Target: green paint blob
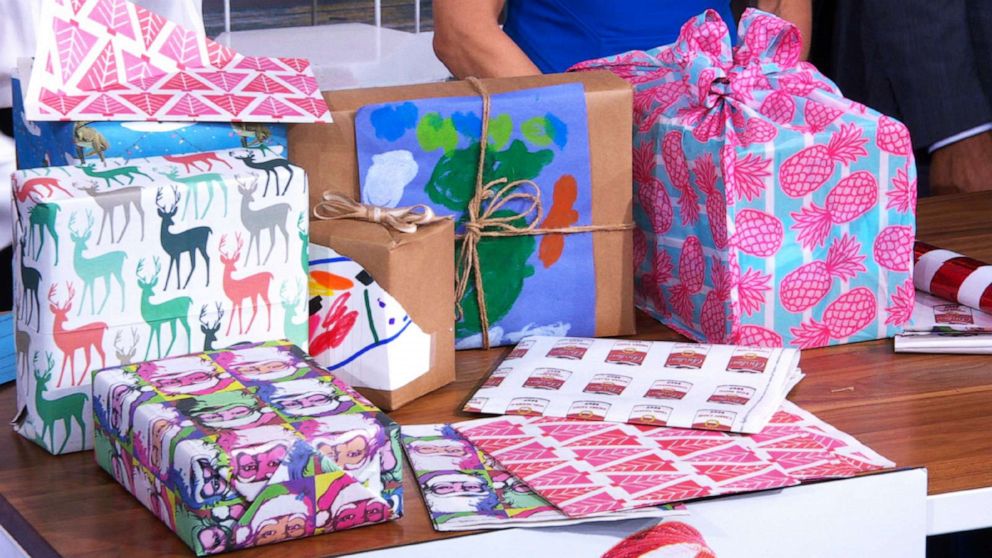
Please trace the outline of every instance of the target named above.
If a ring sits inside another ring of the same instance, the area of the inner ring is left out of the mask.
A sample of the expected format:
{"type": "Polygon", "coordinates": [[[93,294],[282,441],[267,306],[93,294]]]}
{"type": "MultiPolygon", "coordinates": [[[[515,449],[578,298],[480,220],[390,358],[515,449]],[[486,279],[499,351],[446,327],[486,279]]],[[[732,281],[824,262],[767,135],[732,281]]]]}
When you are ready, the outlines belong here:
{"type": "Polygon", "coordinates": [[[494,148],[498,150],[503,148],[509,140],[513,129],[513,122],[511,117],[507,114],[503,114],[491,119],[489,123],[489,142],[494,148]]]}
{"type": "Polygon", "coordinates": [[[553,142],[550,132],[550,126],[547,120],[544,116],[537,116],[524,121],[521,125],[521,132],[528,141],[535,145],[542,147],[550,146],[553,142]]]}
{"type": "Polygon", "coordinates": [[[453,123],[450,118],[443,118],[436,112],[424,114],[418,123],[416,131],[417,138],[421,148],[426,152],[430,152],[440,148],[444,150],[446,154],[454,150],[458,144],[458,134],[453,123]]]}

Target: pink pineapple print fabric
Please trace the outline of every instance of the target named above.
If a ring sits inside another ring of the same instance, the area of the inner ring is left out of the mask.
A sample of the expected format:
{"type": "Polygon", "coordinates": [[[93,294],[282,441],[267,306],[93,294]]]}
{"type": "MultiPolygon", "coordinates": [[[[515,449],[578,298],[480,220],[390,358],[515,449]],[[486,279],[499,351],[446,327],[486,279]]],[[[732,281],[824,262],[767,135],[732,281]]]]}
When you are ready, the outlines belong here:
{"type": "Polygon", "coordinates": [[[637,304],[665,324],[701,342],[808,348],[887,337],[899,333],[913,302],[911,289],[900,288],[910,280],[915,225],[916,173],[908,130],[901,123],[844,98],[836,86],[809,64],[799,60],[801,39],[796,27],[770,14],[749,9],[741,20],[739,45],[732,47],[726,24],[711,10],[685,23],[676,43],[645,52],[636,51],[580,64],[572,70],[608,69],[634,86],[634,126],[635,240],[634,261],[637,304]]]}

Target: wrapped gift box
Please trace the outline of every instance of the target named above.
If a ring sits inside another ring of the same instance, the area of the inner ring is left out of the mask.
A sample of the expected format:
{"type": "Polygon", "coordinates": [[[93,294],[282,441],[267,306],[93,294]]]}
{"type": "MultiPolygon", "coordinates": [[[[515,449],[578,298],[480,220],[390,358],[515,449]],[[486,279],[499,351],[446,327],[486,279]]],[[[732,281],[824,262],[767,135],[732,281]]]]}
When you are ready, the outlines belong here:
{"type": "Polygon", "coordinates": [[[256,149],[198,153],[199,167],[189,170],[160,157],[129,160],[108,159],[105,167],[94,164],[53,168],[47,176],[34,169],[13,174],[15,237],[14,269],[18,329],[28,333],[28,342],[17,347],[32,371],[18,378],[18,418],[15,429],[55,454],[92,447],[92,426],[89,420],[89,372],[100,368],[227,346],[241,342],[288,338],[304,347],[307,341],[306,289],[307,273],[307,177],[303,170],[272,154],[262,159],[256,149]]]}
{"type": "Polygon", "coordinates": [[[300,349],[287,342],[269,342],[229,350],[213,351],[106,369],[94,374],[93,385],[96,459],[100,465],[160,519],[200,556],[336,531],[396,519],[402,515],[402,465],[398,425],[336,377],[321,368],[300,349]]]}
{"type": "MultiPolygon", "coordinates": [[[[519,198],[500,206],[500,211],[519,215],[515,227],[528,222],[549,229],[589,226],[620,229],[631,223],[629,132],[622,127],[630,122],[630,87],[606,72],[580,75],[557,75],[481,81],[491,100],[485,182],[499,178],[532,180],[500,195],[539,195],[543,212],[529,212],[519,198]]],[[[467,207],[476,189],[482,107],[480,91],[467,81],[436,84],[326,92],[335,126],[291,126],[289,138],[294,157],[326,189],[368,203],[390,207],[424,203],[456,219],[456,233],[463,233],[467,207]]],[[[491,345],[512,344],[530,333],[606,336],[633,333],[632,281],[628,257],[632,249],[630,230],[601,230],[586,233],[484,238],[477,245],[485,293],[491,345]]],[[[464,313],[455,328],[458,349],[483,345],[474,281],[459,301],[464,313]]],[[[495,196],[484,199],[483,207],[500,205],[495,196]]],[[[493,184],[489,193],[496,193],[502,187],[493,184]]],[[[319,194],[311,194],[312,203],[319,201],[319,194]]],[[[466,243],[459,242],[456,255],[466,243]]]]}
{"type": "Polygon", "coordinates": [[[182,157],[200,152],[245,147],[256,147],[263,151],[286,155],[286,125],[273,123],[155,122],[82,121],[78,122],[40,121],[28,120],[25,113],[18,79],[13,82],[13,116],[17,163],[19,169],[59,166],[98,161],[100,166],[108,158],[132,159],[153,156],[172,156],[175,163],[185,166],[189,160],[195,166],[195,157],[182,157]]]}
{"type": "Polygon", "coordinates": [[[635,241],[636,303],[667,325],[698,341],[768,346],[792,345],[807,348],[888,337],[899,332],[913,309],[912,257],[915,228],[916,174],[908,131],[902,124],[843,97],[837,87],[799,57],[801,41],[796,27],[771,15],[751,9],[741,21],[739,45],[732,52],[728,29],[715,12],[709,11],[688,22],[674,45],[580,64],[579,69],[608,68],[634,84],[635,241]]]}
{"type": "Polygon", "coordinates": [[[352,220],[312,221],[310,235],[310,353],[316,361],[362,392],[380,407],[392,410],[453,381],[455,376],[453,299],[454,289],[453,225],[450,220],[420,226],[412,233],[397,232],[378,224],[352,220]]]}

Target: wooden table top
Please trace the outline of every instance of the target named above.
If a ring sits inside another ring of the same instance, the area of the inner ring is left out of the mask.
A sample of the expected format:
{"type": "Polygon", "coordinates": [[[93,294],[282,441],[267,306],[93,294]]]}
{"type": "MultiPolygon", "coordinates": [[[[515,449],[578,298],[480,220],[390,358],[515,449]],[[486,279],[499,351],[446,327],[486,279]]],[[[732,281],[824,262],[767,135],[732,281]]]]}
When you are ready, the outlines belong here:
{"type": "MultiPolygon", "coordinates": [[[[790,393],[790,399],[857,438],[901,466],[926,466],[929,470],[929,493],[938,494],[992,486],[992,360],[983,356],[894,354],[891,339],[806,351],[800,364],[808,376],[790,393]]],[[[54,458],[7,428],[0,436],[0,521],[33,556],[105,557],[110,556],[192,556],[185,545],[95,464],[91,451],[54,458]]],[[[458,535],[435,533],[431,527],[420,493],[408,468],[405,472],[406,514],[399,521],[228,554],[233,556],[309,558],[399,545],[458,535]]],[[[919,205],[919,239],[992,262],[992,193],[923,199],[919,205]]],[[[391,414],[401,424],[434,423],[469,419],[470,415],[456,411],[479,381],[509,350],[505,348],[486,351],[463,351],[458,354],[458,381],[391,414]]],[[[679,336],[642,315],[638,320],[639,339],[678,340],[679,336]]],[[[0,389],[0,416],[13,416],[15,394],[12,385],[0,389]]]]}

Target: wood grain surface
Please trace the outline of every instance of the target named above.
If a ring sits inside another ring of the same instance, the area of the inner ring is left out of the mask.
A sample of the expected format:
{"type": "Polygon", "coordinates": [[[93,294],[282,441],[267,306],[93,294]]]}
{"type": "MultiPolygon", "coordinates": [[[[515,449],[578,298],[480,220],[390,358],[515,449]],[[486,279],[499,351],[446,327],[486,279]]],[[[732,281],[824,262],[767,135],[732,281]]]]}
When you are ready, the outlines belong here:
{"type": "MultiPolygon", "coordinates": [[[[842,430],[850,433],[901,466],[927,466],[930,495],[992,486],[992,359],[983,356],[893,354],[891,339],[805,351],[800,364],[808,376],[791,392],[790,399],[842,430]]],[[[0,436],[0,521],[35,556],[110,557],[193,556],[185,545],[94,463],[92,451],[54,458],[7,428],[0,436]]],[[[408,467],[405,472],[406,516],[395,522],[228,554],[232,557],[323,557],[454,536],[434,532],[408,467]]],[[[919,208],[919,239],[992,262],[992,193],[923,199],[919,208]]],[[[458,354],[458,381],[391,414],[401,424],[433,423],[473,418],[456,410],[508,350],[504,348],[487,351],[465,351],[458,354]]],[[[675,340],[681,337],[643,316],[639,316],[637,338],[675,340]]],[[[0,415],[13,416],[15,394],[12,384],[0,389],[0,415]]]]}

